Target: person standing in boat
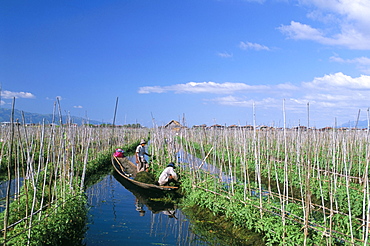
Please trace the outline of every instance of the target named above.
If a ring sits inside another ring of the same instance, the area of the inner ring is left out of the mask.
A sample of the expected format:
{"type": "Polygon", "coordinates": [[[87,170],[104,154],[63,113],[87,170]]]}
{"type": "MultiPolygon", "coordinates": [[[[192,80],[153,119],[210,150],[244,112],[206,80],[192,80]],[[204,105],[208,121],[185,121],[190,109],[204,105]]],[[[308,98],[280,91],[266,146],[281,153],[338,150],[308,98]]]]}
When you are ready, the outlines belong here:
{"type": "Polygon", "coordinates": [[[167,166],[162,172],[160,176],[158,181],[159,185],[167,185],[171,182],[173,182],[177,183],[178,177],[174,169],[175,169],[175,164],[172,162],[167,165],[167,166]]]}
{"type": "Polygon", "coordinates": [[[145,158],[145,155],[150,156],[151,156],[150,154],[146,153],[145,144],[146,146],[146,141],[142,139],[139,145],[137,146],[135,156],[136,157],[137,169],[138,172],[144,171],[148,171],[149,166],[145,158]]]}

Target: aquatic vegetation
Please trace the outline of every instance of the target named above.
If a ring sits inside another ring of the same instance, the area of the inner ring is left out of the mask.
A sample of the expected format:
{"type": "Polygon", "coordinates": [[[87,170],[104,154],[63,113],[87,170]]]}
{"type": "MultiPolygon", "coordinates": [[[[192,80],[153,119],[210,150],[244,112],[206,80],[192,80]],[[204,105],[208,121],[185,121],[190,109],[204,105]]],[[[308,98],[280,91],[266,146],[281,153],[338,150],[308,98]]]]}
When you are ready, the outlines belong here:
{"type": "Polygon", "coordinates": [[[368,174],[369,152],[368,135],[366,131],[342,131],[334,130],[327,132],[313,130],[303,131],[284,129],[272,129],[268,131],[253,131],[242,129],[215,129],[205,130],[183,129],[176,134],[169,132],[167,136],[162,132],[166,139],[161,145],[168,149],[167,153],[183,150],[186,154],[178,163],[188,180],[182,179],[182,185],[185,191],[187,203],[198,205],[211,210],[215,215],[221,215],[239,226],[255,230],[263,234],[267,244],[296,245],[326,244],[361,245],[368,242],[368,234],[370,198],[368,174]],[[187,154],[198,157],[201,161],[197,164],[191,159],[186,159],[187,154]],[[216,167],[215,171],[205,168],[210,163],[216,167]]]}
{"type": "MultiPolygon", "coordinates": [[[[32,200],[27,200],[24,195],[19,201],[10,204],[11,215],[9,219],[9,223],[15,226],[8,232],[6,245],[9,245],[67,245],[79,245],[84,236],[86,228],[87,211],[86,200],[86,196],[80,191],[75,192],[71,190],[65,194],[64,200],[59,199],[38,209],[31,214],[27,215],[27,211],[23,207],[32,207],[32,200]]],[[[1,221],[2,219],[3,214],[1,214],[1,221]]]]}
{"type": "Polygon", "coordinates": [[[229,220],[224,216],[215,216],[212,211],[199,206],[194,206],[190,207],[183,207],[182,210],[190,219],[191,225],[191,230],[199,236],[204,241],[209,242],[213,245],[265,245],[265,243],[258,233],[256,233],[250,230],[247,230],[243,227],[237,227],[234,222],[229,220]]]}
{"type": "MultiPolygon", "coordinates": [[[[370,157],[368,131],[330,131],[275,129],[264,131],[240,129],[182,129],[177,132],[162,128],[149,129],[101,128],[68,125],[59,127],[42,125],[44,126],[28,128],[23,127],[3,129],[4,139],[0,149],[1,170],[6,171],[5,179],[15,182],[17,187],[21,187],[11,201],[8,192],[5,212],[1,214],[4,236],[2,243],[16,244],[17,242],[59,244],[66,238],[62,233],[52,238],[47,237],[63,230],[71,234],[71,239],[78,241],[80,233],[73,234],[67,224],[76,222],[75,227],[82,232],[86,203],[82,195],[85,187],[95,182],[101,174],[111,171],[110,157],[115,147],[123,148],[127,156],[134,152],[139,140],[150,138],[149,152],[153,155],[150,161],[150,169],[156,179],[169,162],[175,162],[181,178],[181,192],[185,193],[184,207],[201,206],[219,218],[232,223],[240,230],[251,230],[264,236],[266,245],[363,245],[368,243],[368,229],[370,222],[369,155],[370,157]],[[20,184],[20,178],[26,178],[24,184],[20,184]],[[55,213],[62,217],[53,217],[55,213]],[[53,223],[54,219],[61,223],[53,223]]],[[[204,227],[215,224],[205,218],[204,227]]]]}
{"type": "Polygon", "coordinates": [[[156,180],[155,176],[151,173],[144,171],[140,172],[139,171],[136,175],[135,180],[141,182],[149,184],[155,184],[156,180]]]}
{"type": "Polygon", "coordinates": [[[43,124],[39,126],[12,125],[8,127],[4,127],[1,132],[3,140],[0,151],[1,167],[6,167],[4,179],[8,180],[8,187],[6,194],[5,210],[0,215],[0,221],[3,225],[3,237],[0,242],[5,245],[78,245],[83,237],[86,227],[87,202],[84,193],[84,189],[98,180],[103,175],[113,170],[109,159],[115,147],[122,146],[130,150],[134,142],[148,135],[148,129],[102,128],[97,128],[86,125],[79,126],[69,123],[61,126],[43,124]],[[16,187],[16,193],[10,196],[10,183],[16,187]]]}

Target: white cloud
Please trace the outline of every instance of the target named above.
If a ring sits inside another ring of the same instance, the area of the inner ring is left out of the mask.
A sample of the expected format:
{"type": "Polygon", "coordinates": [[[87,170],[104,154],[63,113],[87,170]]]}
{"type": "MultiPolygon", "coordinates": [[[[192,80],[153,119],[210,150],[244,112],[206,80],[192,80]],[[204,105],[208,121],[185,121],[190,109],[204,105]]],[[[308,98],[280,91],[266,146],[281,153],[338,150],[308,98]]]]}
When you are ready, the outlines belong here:
{"type": "Polygon", "coordinates": [[[236,106],[247,107],[252,106],[254,101],[252,100],[247,100],[232,96],[228,96],[224,97],[220,97],[207,100],[208,101],[214,102],[218,104],[232,106],[236,106]]]}
{"type": "Polygon", "coordinates": [[[350,103],[356,100],[363,100],[370,97],[370,76],[366,75],[362,75],[358,77],[351,77],[340,72],[333,74],[328,74],[321,77],[317,77],[308,82],[303,82],[299,85],[294,85],[290,83],[279,84],[274,86],[264,85],[250,85],[243,83],[234,83],[228,82],[224,83],[208,82],[192,82],[161,87],[160,86],[144,87],[139,88],[139,93],[167,93],[171,92],[175,93],[224,94],[228,96],[223,97],[223,104],[239,104],[245,104],[245,100],[241,103],[238,99],[238,95],[251,96],[249,100],[262,101],[265,103],[271,102],[271,99],[267,100],[261,98],[276,98],[280,99],[285,98],[296,100],[297,102],[302,100],[309,101],[343,101],[347,100],[350,103]],[[237,96],[230,96],[234,94],[237,96]]]}
{"type": "Polygon", "coordinates": [[[234,55],[227,52],[222,52],[221,54],[221,52],[217,54],[219,56],[223,58],[229,58],[234,57],[232,56],[234,55]]]}
{"type": "Polygon", "coordinates": [[[330,57],[330,61],[334,62],[350,64],[355,64],[360,71],[366,73],[366,74],[370,74],[370,58],[366,57],[359,57],[351,59],[344,59],[340,57],[337,55],[330,57]]]}
{"type": "Polygon", "coordinates": [[[311,82],[306,82],[302,83],[303,87],[315,89],[320,90],[328,90],[333,91],[353,89],[356,90],[370,90],[370,76],[364,75],[360,75],[362,76],[355,78],[350,77],[352,76],[345,75],[340,72],[339,73],[331,74],[316,78],[311,82]]]}
{"type": "Polygon", "coordinates": [[[284,26],[283,24],[279,29],[290,38],[300,40],[298,39],[305,40],[310,40],[317,41],[323,43],[325,43],[325,39],[322,32],[316,29],[309,26],[309,25],[298,23],[300,22],[291,21],[290,25],[284,26]]]}
{"type": "Polygon", "coordinates": [[[73,108],[78,108],[79,109],[83,108],[83,107],[79,105],[80,106],[73,106],[73,108]]]}
{"type": "Polygon", "coordinates": [[[27,92],[13,92],[6,90],[2,91],[1,92],[1,97],[6,99],[17,98],[24,98],[31,99],[36,97],[31,93],[27,92]]]}
{"type": "Polygon", "coordinates": [[[141,94],[158,93],[163,93],[167,92],[165,88],[160,86],[146,86],[144,87],[140,87],[138,93],[141,94]]]}
{"type": "Polygon", "coordinates": [[[370,58],[364,57],[360,57],[352,59],[345,59],[341,58],[338,56],[333,56],[329,58],[332,61],[344,63],[353,63],[357,64],[370,66],[370,58]]]}
{"type": "Polygon", "coordinates": [[[220,97],[208,100],[206,101],[211,101],[221,105],[233,106],[244,107],[252,107],[253,105],[257,106],[266,107],[264,106],[270,107],[274,107],[281,106],[281,102],[277,99],[268,97],[269,98],[264,98],[260,100],[248,99],[246,99],[242,97],[226,96],[227,97],[220,97]]]}
{"type": "Polygon", "coordinates": [[[310,81],[297,84],[285,83],[277,85],[250,85],[243,83],[192,82],[162,87],[158,86],[139,88],[147,93],[198,93],[200,96],[207,95],[207,99],[202,99],[207,102],[228,107],[238,107],[251,108],[254,104],[257,110],[266,110],[266,117],[271,118],[272,115],[280,115],[283,108],[283,100],[285,110],[289,111],[289,114],[295,114],[295,117],[304,119],[307,116],[308,104],[310,109],[310,117],[319,119],[321,123],[326,116],[332,123],[334,118],[344,121],[355,118],[359,109],[365,110],[370,107],[370,76],[364,75],[354,77],[338,72],[340,73],[329,74],[319,77],[314,78],[310,81]],[[225,96],[209,98],[209,94],[221,94],[225,96]]]}
{"type": "Polygon", "coordinates": [[[370,37],[370,1],[366,0],[300,0],[299,3],[305,6],[311,7],[312,11],[308,13],[308,17],[316,21],[322,22],[325,26],[325,30],[312,27],[309,25],[300,23],[295,21],[291,21],[290,25],[282,25],[279,29],[290,38],[298,40],[312,40],[327,45],[337,45],[346,47],[350,49],[357,49],[366,50],[370,49],[370,44],[368,41],[370,37]]]}
{"type": "Polygon", "coordinates": [[[139,88],[138,93],[142,94],[153,93],[163,93],[167,92],[184,93],[204,93],[223,94],[227,94],[234,93],[240,91],[248,91],[265,90],[270,87],[263,85],[253,86],[242,83],[234,83],[228,82],[224,83],[206,82],[190,82],[185,84],[178,84],[170,86],[155,86],[149,87],[151,86],[143,87],[139,88]]]}
{"type": "Polygon", "coordinates": [[[260,44],[248,42],[240,42],[239,47],[244,50],[250,50],[248,49],[260,51],[261,50],[265,50],[269,51],[270,49],[266,46],[260,44]]]}
{"type": "Polygon", "coordinates": [[[276,88],[282,90],[295,90],[299,89],[298,87],[290,83],[283,83],[285,84],[280,84],[276,85],[276,88]]]}
{"type": "Polygon", "coordinates": [[[324,102],[335,102],[333,103],[344,101],[349,101],[353,99],[352,96],[353,95],[345,94],[347,95],[333,94],[328,94],[317,93],[313,94],[308,94],[304,97],[305,101],[324,102]]]}

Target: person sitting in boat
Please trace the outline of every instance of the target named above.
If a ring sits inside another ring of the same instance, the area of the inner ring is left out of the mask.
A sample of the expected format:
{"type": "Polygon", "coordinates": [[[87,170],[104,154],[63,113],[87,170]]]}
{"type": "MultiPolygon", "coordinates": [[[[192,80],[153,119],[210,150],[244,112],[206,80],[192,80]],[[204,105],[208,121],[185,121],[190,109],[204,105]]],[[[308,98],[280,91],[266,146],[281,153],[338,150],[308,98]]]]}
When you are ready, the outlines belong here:
{"type": "Polygon", "coordinates": [[[161,186],[167,185],[171,182],[173,182],[177,183],[178,177],[174,169],[175,169],[175,164],[172,162],[167,165],[167,166],[162,172],[160,176],[158,181],[159,185],[163,185],[161,186]]]}
{"type": "Polygon", "coordinates": [[[119,148],[115,150],[114,155],[115,157],[119,157],[120,158],[124,157],[124,151],[121,149],[119,148]]]}
{"type": "Polygon", "coordinates": [[[146,141],[142,139],[139,145],[137,146],[135,156],[136,157],[137,169],[138,172],[144,171],[148,171],[149,166],[145,158],[145,155],[150,156],[151,156],[150,154],[146,153],[145,147],[146,143],[146,141]]]}

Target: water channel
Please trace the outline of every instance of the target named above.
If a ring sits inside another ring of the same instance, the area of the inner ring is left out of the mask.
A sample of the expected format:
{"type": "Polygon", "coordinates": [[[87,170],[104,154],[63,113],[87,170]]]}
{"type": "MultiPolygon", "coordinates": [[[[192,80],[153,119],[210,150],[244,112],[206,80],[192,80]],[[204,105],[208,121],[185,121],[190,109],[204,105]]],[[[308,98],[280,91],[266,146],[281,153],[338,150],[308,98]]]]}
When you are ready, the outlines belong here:
{"type": "MultiPolygon", "coordinates": [[[[262,245],[261,237],[258,235],[253,235],[254,239],[246,241],[234,238],[233,233],[225,231],[223,227],[221,232],[217,230],[217,226],[212,213],[203,210],[197,211],[185,212],[180,209],[177,204],[168,199],[156,199],[134,186],[114,172],[104,176],[101,181],[93,185],[86,190],[86,194],[88,198],[89,208],[87,230],[82,245],[90,246],[101,245],[107,246],[122,245],[178,245],[182,246],[223,245],[262,245]]],[[[201,168],[208,172],[220,175],[222,182],[226,183],[230,182],[230,178],[215,167],[181,151],[178,154],[178,158],[181,163],[192,163],[189,168],[201,168]]],[[[19,182],[11,181],[10,194],[11,196],[19,191],[19,188],[22,184],[23,179],[19,182]]],[[[0,197],[4,198],[8,182],[4,182],[0,184],[0,197]]],[[[4,210],[3,201],[0,201],[0,212],[4,210]]],[[[243,232],[251,235],[256,233],[247,232],[243,232]]]]}
{"type": "MultiPolygon", "coordinates": [[[[217,234],[217,226],[213,216],[202,211],[191,218],[175,204],[170,202],[164,202],[160,199],[150,199],[147,193],[133,186],[114,172],[104,177],[100,182],[88,188],[86,192],[90,206],[88,228],[83,244],[87,246],[103,245],[107,246],[114,245],[179,245],[183,246],[220,245],[263,245],[262,236],[249,232],[243,232],[252,235],[248,241],[235,239],[233,234],[222,229],[221,236],[217,234]]],[[[223,182],[227,183],[232,180],[217,168],[180,150],[177,157],[180,163],[191,163],[188,168],[201,168],[206,171],[220,176],[223,182]]]]}
{"type": "Polygon", "coordinates": [[[181,210],[177,209],[175,204],[151,200],[138,192],[132,187],[128,187],[120,178],[113,174],[108,174],[103,180],[89,188],[86,192],[90,205],[88,229],[85,239],[83,243],[88,246],[101,245],[207,245],[211,245],[202,240],[190,230],[190,222],[181,210]]]}

